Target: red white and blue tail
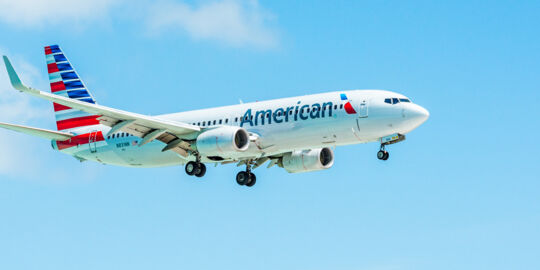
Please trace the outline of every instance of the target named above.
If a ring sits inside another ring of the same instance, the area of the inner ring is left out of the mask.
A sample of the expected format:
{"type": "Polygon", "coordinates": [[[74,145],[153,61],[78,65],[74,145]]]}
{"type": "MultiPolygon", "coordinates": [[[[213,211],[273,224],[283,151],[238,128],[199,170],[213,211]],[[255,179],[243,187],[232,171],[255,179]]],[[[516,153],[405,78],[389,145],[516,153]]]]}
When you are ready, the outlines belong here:
{"type": "MultiPolygon", "coordinates": [[[[94,99],[85,86],[85,85],[64,54],[58,45],[45,46],[45,51],[47,66],[51,88],[51,92],[57,95],[71,98],[90,103],[96,103],[94,99]]],[[[54,103],[53,102],[57,125],[57,130],[62,131],[71,130],[81,128],[86,128],[100,124],[97,119],[100,115],[95,115],[54,103]]]]}

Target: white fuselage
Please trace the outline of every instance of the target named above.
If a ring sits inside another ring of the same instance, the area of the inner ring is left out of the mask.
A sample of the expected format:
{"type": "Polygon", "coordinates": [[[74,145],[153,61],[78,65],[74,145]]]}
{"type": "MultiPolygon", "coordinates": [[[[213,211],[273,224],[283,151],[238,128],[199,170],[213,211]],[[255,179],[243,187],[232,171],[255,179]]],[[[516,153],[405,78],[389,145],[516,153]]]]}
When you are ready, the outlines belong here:
{"type": "MultiPolygon", "coordinates": [[[[409,100],[404,96],[393,92],[378,90],[353,90],[326,93],[279,99],[192,111],[162,115],[159,118],[198,125],[204,130],[226,125],[239,126],[247,130],[254,139],[246,151],[237,153],[226,160],[215,161],[203,156],[201,161],[205,163],[231,161],[243,159],[277,155],[295,150],[300,150],[379,141],[382,137],[394,134],[406,134],[420,125],[428,118],[429,113],[423,108],[411,102],[387,103],[385,99],[409,100]]],[[[172,151],[161,152],[165,144],[156,140],[142,146],[137,145],[141,138],[122,133],[118,133],[113,137],[106,137],[102,140],[69,148],[61,151],[85,160],[92,160],[112,165],[149,167],[179,165],[196,158],[193,156],[184,157],[172,151]]],[[[94,132],[105,134],[109,131],[109,127],[101,125],[99,130],[82,130],[92,136],[96,136],[94,132]]],[[[198,134],[193,133],[186,138],[195,140],[198,134]]]]}

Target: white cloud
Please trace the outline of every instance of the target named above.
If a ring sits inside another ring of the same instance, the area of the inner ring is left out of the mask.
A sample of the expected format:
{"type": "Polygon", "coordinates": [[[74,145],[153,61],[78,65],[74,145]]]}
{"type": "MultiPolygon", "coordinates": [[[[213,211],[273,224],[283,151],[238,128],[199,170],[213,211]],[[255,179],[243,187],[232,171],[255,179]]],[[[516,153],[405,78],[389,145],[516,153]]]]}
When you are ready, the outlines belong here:
{"type": "Polygon", "coordinates": [[[160,2],[152,5],[149,9],[149,14],[147,23],[150,31],[154,33],[170,30],[178,30],[186,32],[195,39],[206,39],[221,42],[235,47],[250,46],[254,46],[267,48],[276,46],[278,42],[275,30],[271,29],[266,25],[272,20],[273,15],[261,9],[257,1],[247,1],[225,0],[223,1],[216,1],[206,2],[194,7],[184,3],[164,2],[160,2]]]}
{"type": "Polygon", "coordinates": [[[91,24],[108,22],[112,19],[134,21],[144,23],[139,27],[145,27],[153,34],[165,32],[182,32],[197,40],[212,40],[235,47],[241,47],[252,46],[262,48],[276,47],[278,43],[277,31],[268,25],[274,20],[275,16],[261,8],[257,0],[219,0],[203,1],[195,5],[167,0],[156,2],[146,0],[140,1],[110,0],[0,0],[0,21],[16,27],[33,29],[51,25],[61,25],[67,28],[84,28],[91,24]]]}
{"type": "Polygon", "coordinates": [[[32,27],[62,23],[68,23],[70,24],[91,21],[107,15],[112,6],[121,0],[0,0],[0,20],[17,26],[26,27],[32,27]]]}

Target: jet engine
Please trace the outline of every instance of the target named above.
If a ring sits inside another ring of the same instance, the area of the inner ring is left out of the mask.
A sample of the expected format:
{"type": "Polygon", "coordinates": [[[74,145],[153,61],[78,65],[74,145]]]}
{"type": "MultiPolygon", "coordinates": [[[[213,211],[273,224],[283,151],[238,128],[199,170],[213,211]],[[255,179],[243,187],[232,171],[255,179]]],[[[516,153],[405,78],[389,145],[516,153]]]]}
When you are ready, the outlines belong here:
{"type": "Polygon", "coordinates": [[[331,168],[334,162],[334,156],[333,151],[329,148],[318,148],[320,149],[303,150],[299,151],[295,151],[285,154],[282,159],[282,164],[284,169],[290,173],[294,173],[307,172],[321,170],[331,168]]]}
{"type": "Polygon", "coordinates": [[[200,155],[218,157],[229,157],[233,155],[237,152],[242,152],[247,150],[249,146],[249,134],[245,129],[238,127],[228,126],[225,126],[205,131],[198,136],[196,140],[196,147],[200,155]]]}

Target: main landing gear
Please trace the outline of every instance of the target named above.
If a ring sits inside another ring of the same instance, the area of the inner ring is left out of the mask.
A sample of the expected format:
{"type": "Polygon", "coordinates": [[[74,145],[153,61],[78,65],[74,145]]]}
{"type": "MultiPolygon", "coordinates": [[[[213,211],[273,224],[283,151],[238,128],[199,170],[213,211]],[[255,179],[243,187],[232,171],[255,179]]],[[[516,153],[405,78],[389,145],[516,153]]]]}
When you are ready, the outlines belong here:
{"type": "Polygon", "coordinates": [[[241,171],[237,174],[236,179],[237,183],[240,185],[244,185],[250,187],[252,187],[256,182],[256,176],[251,171],[251,162],[247,162],[246,167],[246,171],[241,171]]]}
{"type": "Polygon", "coordinates": [[[206,172],[206,168],[205,164],[204,164],[199,161],[197,162],[191,161],[186,164],[185,169],[186,173],[191,176],[202,177],[204,176],[206,172]]]}
{"type": "Polygon", "coordinates": [[[389,158],[389,154],[385,149],[385,145],[381,145],[380,150],[377,154],[377,158],[380,160],[384,160],[385,161],[389,158]]]}

